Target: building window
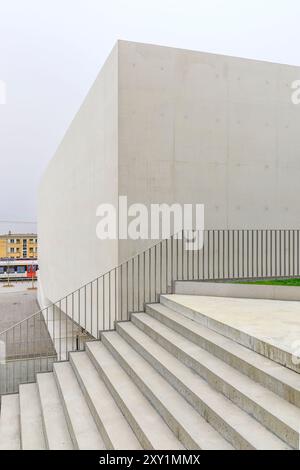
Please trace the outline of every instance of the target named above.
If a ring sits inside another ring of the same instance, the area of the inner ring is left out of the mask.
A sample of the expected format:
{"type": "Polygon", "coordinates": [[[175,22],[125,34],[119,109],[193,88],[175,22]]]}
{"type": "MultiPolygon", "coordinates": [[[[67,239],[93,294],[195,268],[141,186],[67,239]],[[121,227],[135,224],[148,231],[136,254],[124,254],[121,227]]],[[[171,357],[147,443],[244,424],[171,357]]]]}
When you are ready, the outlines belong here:
{"type": "Polygon", "coordinates": [[[25,273],[25,266],[17,266],[17,273],[22,274],[20,273],[25,273]]]}
{"type": "Polygon", "coordinates": [[[4,274],[5,270],[5,268],[1,266],[0,269],[0,274],[4,274]]]}

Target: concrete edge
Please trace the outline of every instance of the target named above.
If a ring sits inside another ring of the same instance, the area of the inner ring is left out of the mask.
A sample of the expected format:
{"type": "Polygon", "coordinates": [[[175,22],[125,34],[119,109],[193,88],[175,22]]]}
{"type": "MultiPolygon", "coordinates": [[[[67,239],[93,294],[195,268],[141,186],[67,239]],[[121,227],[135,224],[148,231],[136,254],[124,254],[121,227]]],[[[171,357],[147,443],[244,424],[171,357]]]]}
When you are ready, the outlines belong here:
{"type": "Polygon", "coordinates": [[[226,282],[214,282],[192,281],[175,281],[174,288],[174,293],[182,295],[198,295],[220,297],[245,298],[291,301],[300,301],[300,287],[294,286],[278,286],[262,285],[242,284],[226,282]]]}

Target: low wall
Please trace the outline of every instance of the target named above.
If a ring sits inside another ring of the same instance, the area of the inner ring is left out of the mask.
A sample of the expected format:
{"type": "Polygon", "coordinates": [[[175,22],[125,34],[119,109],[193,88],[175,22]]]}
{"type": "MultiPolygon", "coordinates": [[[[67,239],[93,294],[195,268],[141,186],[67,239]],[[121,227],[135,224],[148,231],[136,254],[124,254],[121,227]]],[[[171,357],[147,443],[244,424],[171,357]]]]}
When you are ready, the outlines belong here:
{"type": "Polygon", "coordinates": [[[219,282],[214,283],[194,281],[175,281],[174,290],[175,294],[198,295],[220,297],[247,298],[293,301],[300,301],[300,287],[292,286],[279,286],[246,284],[242,284],[226,282],[223,283],[219,282]]]}

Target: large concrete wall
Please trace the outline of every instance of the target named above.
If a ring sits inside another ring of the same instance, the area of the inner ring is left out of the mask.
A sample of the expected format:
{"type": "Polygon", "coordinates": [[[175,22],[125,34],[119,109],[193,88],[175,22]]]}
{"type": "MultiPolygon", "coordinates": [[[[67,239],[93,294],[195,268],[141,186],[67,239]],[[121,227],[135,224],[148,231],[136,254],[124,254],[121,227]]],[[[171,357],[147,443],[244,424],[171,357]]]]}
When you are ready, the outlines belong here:
{"type": "Polygon", "coordinates": [[[298,191],[300,172],[300,108],[291,102],[291,83],[300,77],[300,68],[163,47],[120,41],[114,49],[61,144],[41,183],[39,198],[39,231],[41,279],[45,296],[53,301],[99,275],[153,242],[102,242],[96,239],[96,207],[102,202],[112,202],[117,205],[117,195],[128,195],[129,202],[160,203],[204,203],[206,208],[206,228],[299,228],[298,191]]]}
{"type": "Polygon", "coordinates": [[[100,242],[96,237],[96,222],[95,215],[97,206],[102,203],[111,203],[117,205],[118,191],[118,47],[116,46],[107,60],[82,106],[73,121],[42,179],[39,190],[38,217],[40,279],[44,299],[43,303],[47,303],[47,299],[54,301],[78,288],[86,282],[95,278],[118,262],[117,249],[117,242],[113,241],[100,242]]]}
{"type": "MultiPolygon", "coordinates": [[[[119,193],[128,195],[129,201],[147,202],[168,202],[205,203],[206,228],[299,228],[299,207],[297,201],[299,197],[300,165],[300,107],[292,104],[292,82],[300,77],[300,67],[296,67],[143,44],[120,42],[119,47],[119,193]],[[136,178],[129,178],[133,172],[136,178]]],[[[121,256],[126,258],[128,254],[128,243],[122,243],[121,256]]],[[[137,247],[135,242],[130,244],[129,254],[133,253],[137,247]]]]}

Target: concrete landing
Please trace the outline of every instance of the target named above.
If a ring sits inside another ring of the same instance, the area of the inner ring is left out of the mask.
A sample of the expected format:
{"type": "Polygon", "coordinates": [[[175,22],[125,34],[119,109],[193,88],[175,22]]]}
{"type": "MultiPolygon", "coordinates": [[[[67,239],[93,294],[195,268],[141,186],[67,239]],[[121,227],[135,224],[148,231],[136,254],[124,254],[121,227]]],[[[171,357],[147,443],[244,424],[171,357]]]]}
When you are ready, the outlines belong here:
{"type": "Polygon", "coordinates": [[[163,296],[161,302],[166,304],[175,310],[212,329],[267,357],[300,373],[300,302],[254,299],[245,299],[187,295],[177,295],[163,296]]]}

